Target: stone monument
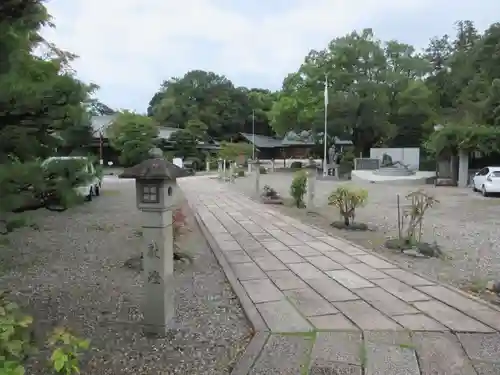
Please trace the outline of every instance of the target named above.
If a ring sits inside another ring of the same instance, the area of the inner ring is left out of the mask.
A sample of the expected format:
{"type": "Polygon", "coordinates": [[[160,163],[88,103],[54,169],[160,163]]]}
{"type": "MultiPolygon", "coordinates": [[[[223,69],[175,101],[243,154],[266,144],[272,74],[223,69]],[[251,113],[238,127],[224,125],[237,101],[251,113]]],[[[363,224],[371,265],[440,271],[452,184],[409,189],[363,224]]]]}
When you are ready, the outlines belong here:
{"type": "Polygon", "coordinates": [[[223,174],[222,159],[218,159],[218,176],[221,181],[223,178],[223,174]]]}
{"type": "Polygon", "coordinates": [[[249,161],[249,165],[251,165],[253,170],[254,170],[255,184],[255,195],[257,198],[260,197],[260,166],[261,164],[259,160],[251,160],[253,161],[249,161]]]}
{"type": "Polygon", "coordinates": [[[127,169],[119,176],[123,178],[135,178],[137,208],[143,212],[142,232],[146,247],[142,249],[143,267],[143,275],[145,286],[143,309],[145,332],[163,336],[167,333],[171,321],[175,314],[173,271],[173,230],[172,225],[173,221],[172,212],[174,208],[178,186],[175,179],[186,175],[182,169],[161,157],[155,157],[153,152],[153,158],[127,169]]]}
{"type": "Polygon", "coordinates": [[[315,187],[315,182],[317,174],[317,166],[313,159],[309,159],[309,163],[306,167],[307,171],[307,198],[306,207],[309,209],[313,209],[314,205],[315,187]]]}

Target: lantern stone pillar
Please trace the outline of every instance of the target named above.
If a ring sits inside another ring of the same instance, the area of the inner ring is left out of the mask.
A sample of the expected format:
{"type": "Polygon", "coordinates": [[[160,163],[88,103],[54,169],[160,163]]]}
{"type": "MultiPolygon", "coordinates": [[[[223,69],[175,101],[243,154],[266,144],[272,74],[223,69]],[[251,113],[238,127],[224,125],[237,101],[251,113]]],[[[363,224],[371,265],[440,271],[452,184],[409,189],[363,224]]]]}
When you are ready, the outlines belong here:
{"type": "Polygon", "coordinates": [[[236,170],[236,162],[231,162],[230,165],[229,174],[230,172],[229,181],[232,183],[234,183],[236,170]]]}
{"type": "Polygon", "coordinates": [[[218,173],[219,179],[223,180],[223,174],[222,159],[219,159],[218,162],[218,173]]]}
{"type": "Polygon", "coordinates": [[[307,209],[312,209],[314,208],[315,186],[317,174],[317,167],[314,161],[310,161],[309,165],[306,167],[307,171],[307,198],[306,205],[307,209]]]}
{"type": "Polygon", "coordinates": [[[249,162],[249,165],[251,165],[254,172],[255,195],[256,199],[260,197],[260,166],[261,164],[259,160],[254,160],[249,162]]]}
{"type": "Polygon", "coordinates": [[[173,210],[175,206],[178,187],[175,179],[183,175],[182,169],[162,158],[152,158],[125,170],[119,177],[124,178],[135,178],[137,208],[143,213],[142,224],[142,230],[145,243],[142,250],[143,274],[145,292],[142,307],[144,318],[145,332],[164,337],[168,330],[175,313],[173,270],[173,210]]]}

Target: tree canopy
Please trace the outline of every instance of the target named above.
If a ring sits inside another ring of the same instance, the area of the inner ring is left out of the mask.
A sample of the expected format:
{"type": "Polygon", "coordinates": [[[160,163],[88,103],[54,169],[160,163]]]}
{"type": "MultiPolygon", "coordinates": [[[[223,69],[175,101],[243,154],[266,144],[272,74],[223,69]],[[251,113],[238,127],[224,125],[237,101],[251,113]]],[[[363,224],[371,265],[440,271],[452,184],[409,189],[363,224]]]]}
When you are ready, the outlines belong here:
{"type": "MultiPolygon", "coordinates": [[[[432,136],[435,140],[434,124],[446,124],[464,129],[469,128],[466,133],[480,132],[474,139],[486,139],[484,134],[500,124],[500,24],[493,24],[483,33],[478,32],[472,21],[458,21],[455,26],[456,32],[454,36],[445,35],[432,38],[424,50],[418,51],[412,46],[396,40],[380,41],[372,29],[354,31],[330,41],[325,49],[310,51],[296,72],[291,72],[284,78],[281,90],[274,92],[266,90],[235,87],[229,79],[216,73],[197,70],[186,73],[183,77],[167,79],[151,100],[148,111],[161,125],[192,129],[198,140],[204,131],[206,136],[229,141],[239,132],[252,132],[252,112],[255,116],[255,133],[282,136],[289,131],[311,130],[320,134],[324,127],[324,85],[326,80],[328,87],[328,135],[353,140],[357,151],[366,151],[375,146],[400,147],[419,147],[432,136]]],[[[499,145],[492,147],[478,147],[484,150],[500,149],[499,145]]],[[[443,142],[427,142],[429,147],[443,142]]]]}

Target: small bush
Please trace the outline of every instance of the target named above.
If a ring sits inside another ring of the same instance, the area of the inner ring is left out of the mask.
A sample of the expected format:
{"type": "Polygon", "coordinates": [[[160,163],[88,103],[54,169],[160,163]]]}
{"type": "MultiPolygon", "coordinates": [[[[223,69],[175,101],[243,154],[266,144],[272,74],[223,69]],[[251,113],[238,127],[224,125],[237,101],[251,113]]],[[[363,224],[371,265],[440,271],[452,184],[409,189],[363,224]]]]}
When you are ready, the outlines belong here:
{"type": "Polygon", "coordinates": [[[298,161],[295,161],[291,163],[290,168],[293,169],[301,169],[303,167],[302,162],[298,161]]]}
{"type": "Polygon", "coordinates": [[[261,166],[259,168],[260,174],[267,174],[267,169],[265,167],[261,166]]]}
{"type": "MultiPolygon", "coordinates": [[[[30,316],[23,314],[18,305],[8,300],[6,292],[0,292],[0,374],[21,375],[26,373],[24,365],[26,361],[35,351],[32,324],[33,320],[30,316]]],[[[52,350],[52,354],[50,358],[50,363],[52,370],[56,373],[71,375],[80,373],[80,365],[79,361],[81,354],[89,349],[89,341],[81,339],[73,335],[63,328],[56,328],[49,339],[48,345],[52,350]]]]}
{"type": "Polygon", "coordinates": [[[296,207],[300,208],[304,207],[304,196],[307,191],[307,176],[305,171],[298,171],[295,175],[293,179],[292,183],[290,187],[290,194],[292,197],[296,206],[296,207]]]}
{"type": "Polygon", "coordinates": [[[334,206],[338,208],[346,226],[348,226],[354,222],[355,216],[355,212],[356,208],[363,206],[365,204],[368,197],[368,191],[364,189],[358,189],[348,186],[339,187],[331,193],[328,199],[328,204],[334,206]]]}
{"type": "Polygon", "coordinates": [[[244,170],[238,170],[237,172],[237,176],[240,177],[244,177],[245,175],[245,174],[244,170]]]}

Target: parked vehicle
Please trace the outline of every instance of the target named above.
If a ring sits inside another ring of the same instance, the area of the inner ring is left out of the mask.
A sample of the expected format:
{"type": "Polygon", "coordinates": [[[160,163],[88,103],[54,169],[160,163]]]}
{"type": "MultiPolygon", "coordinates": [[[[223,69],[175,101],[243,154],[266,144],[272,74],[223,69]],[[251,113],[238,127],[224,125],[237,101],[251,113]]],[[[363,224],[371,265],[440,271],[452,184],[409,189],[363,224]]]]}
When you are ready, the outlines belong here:
{"type": "Polygon", "coordinates": [[[472,181],[473,189],[474,192],[481,191],[482,195],[486,197],[491,194],[496,194],[500,193],[500,167],[489,166],[482,169],[475,174],[472,181]]]}
{"type": "Polygon", "coordinates": [[[73,157],[68,156],[66,157],[51,157],[45,160],[42,164],[43,167],[47,167],[54,163],[62,163],[65,167],[72,168],[77,167],[82,168],[81,172],[86,176],[74,188],[75,192],[80,196],[85,198],[87,201],[91,201],[93,196],[99,196],[102,185],[101,177],[98,175],[91,161],[86,157],[75,156],[73,157]],[[74,161],[80,162],[76,164],[74,161]]]}

